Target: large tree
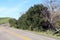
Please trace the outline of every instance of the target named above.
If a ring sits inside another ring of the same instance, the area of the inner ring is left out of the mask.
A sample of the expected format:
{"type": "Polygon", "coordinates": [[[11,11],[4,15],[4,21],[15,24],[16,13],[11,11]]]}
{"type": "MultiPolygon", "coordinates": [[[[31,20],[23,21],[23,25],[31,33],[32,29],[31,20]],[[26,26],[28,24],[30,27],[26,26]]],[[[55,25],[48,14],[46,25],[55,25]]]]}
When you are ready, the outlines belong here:
{"type": "Polygon", "coordinates": [[[50,18],[50,14],[47,7],[46,7],[41,4],[37,4],[39,5],[35,5],[29,8],[27,12],[20,17],[18,21],[19,27],[20,28],[25,29],[36,30],[40,31],[38,30],[47,30],[49,28],[49,24],[46,18],[50,18]]]}

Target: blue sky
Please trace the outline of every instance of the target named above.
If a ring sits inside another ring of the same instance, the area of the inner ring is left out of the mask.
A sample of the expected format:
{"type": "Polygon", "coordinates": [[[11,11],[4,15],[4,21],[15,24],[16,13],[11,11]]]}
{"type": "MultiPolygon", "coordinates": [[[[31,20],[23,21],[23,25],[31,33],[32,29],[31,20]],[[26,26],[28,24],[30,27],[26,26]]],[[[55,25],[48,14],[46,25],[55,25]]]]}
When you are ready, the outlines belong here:
{"type": "Polygon", "coordinates": [[[18,19],[23,13],[23,12],[27,11],[29,7],[33,6],[35,4],[39,4],[43,2],[40,0],[0,0],[0,17],[10,17],[18,19]]]}
{"type": "MultiPolygon", "coordinates": [[[[0,17],[12,17],[12,18],[15,18],[18,19],[24,12],[26,12],[31,6],[33,6],[34,4],[40,4],[40,3],[43,3],[43,1],[42,0],[0,0],[0,17]]],[[[60,0],[59,1],[60,1],[60,0]]],[[[60,2],[59,3],[60,3],[60,2]]]]}

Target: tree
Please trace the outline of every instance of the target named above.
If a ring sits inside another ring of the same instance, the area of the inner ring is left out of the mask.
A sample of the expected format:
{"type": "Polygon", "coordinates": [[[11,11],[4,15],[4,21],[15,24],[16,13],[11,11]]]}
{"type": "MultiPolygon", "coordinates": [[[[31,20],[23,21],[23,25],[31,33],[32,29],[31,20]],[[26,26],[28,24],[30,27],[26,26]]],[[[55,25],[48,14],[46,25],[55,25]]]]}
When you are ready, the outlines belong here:
{"type": "Polygon", "coordinates": [[[42,31],[48,30],[49,26],[48,22],[47,21],[46,17],[49,18],[50,18],[50,14],[47,7],[46,7],[41,4],[37,4],[39,5],[35,5],[29,8],[27,12],[20,17],[18,21],[19,28],[24,29],[26,29],[38,31],[44,30],[42,31]]]}
{"type": "Polygon", "coordinates": [[[56,10],[60,8],[60,4],[57,2],[60,0],[43,0],[45,1],[44,5],[46,2],[46,6],[49,8],[51,15],[50,13],[50,18],[48,19],[47,17],[47,19],[50,24],[51,29],[52,29],[56,31],[58,30],[55,28],[53,17],[54,18],[57,13],[56,14],[56,10]]]}

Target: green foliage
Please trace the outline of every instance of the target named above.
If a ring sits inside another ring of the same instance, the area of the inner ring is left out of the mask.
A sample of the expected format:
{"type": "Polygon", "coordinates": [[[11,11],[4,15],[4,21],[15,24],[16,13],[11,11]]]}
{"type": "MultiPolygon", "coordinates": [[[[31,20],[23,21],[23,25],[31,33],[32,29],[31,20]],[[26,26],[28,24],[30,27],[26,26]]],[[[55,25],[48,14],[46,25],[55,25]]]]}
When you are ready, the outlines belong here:
{"type": "Polygon", "coordinates": [[[36,5],[35,5],[29,8],[27,12],[21,16],[18,20],[11,18],[9,21],[11,28],[12,26],[17,28],[30,30],[39,31],[43,31],[47,30],[49,26],[48,27],[48,23],[46,17],[49,18],[50,14],[47,7],[46,7],[41,4],[39,5],[40,4],[36,5]]]}
{"type": "Polygon", "coordinates": [[[42,26],[41,21],[43,24],[45,21],[45,25],[47,21],[45,17],[46,15],[48,17],[49,12],[48,11],[47,7],[46,7],[41,4],[40,5],[38,4],[39,5],[34,5],[34,6],[29,8],[29,10],[18,19],[18,27],[22,29],[35,30],[36,31],[45,30],[49,28],[45,26],[48,26],[46,25],[43,27],[44,24],[42,26]],[[45,13],[41,11],[43,11],[44,9],[45,13]],[[44,15],[43,16],[43,14],[44,14],[44,15]],[[45,29],[45,27],[46,27],[46,28],[45,29]]]}
{"type": "Polygon", "coordinates": [[[11,27],[16,27],[17,29],[17,20],[13,18],[10,18],[9,23],[11,27]]]}
{"type": "MultiPolygon", "coordinates": [[[[11,27],[13,27],[26,30],[37,31],[42,31],[43,32],[44,31],[48,33],[47,34],[49,33],[50,34],[49,32],[51,31],[52,34],[53,32],[53,30],[50,30],[48,29],[50,29],[51,24],[53,23],[49,24],[50,21],[49,21],[51,18],[50,19],[50,14],[47,7],[46,7],[41,4],[39,5],[40,4],[36,5],[35,5],[29,8],[27,12],[24,13],[26,14],[24,14],[17,20],[13,18],[12,17],[9,21],[11,27]],[[49,30],[48,32],[45,30],[49,30]],[[48,18],[48,21],[47,20],[48,18]]],[[[59,25],[60,27],[60,22],[57,22],[56,20],[55,25],[55,26],[59,26],[56,28],[60,28],[59,25]]],[[[56,34],[58,32],[57,30],[56,34]]],[[[52,28],[54,27],[51,27],[51,29],[52,28]]],[[[59,34],[60,34],[60,33],[59,32],[59,34]]]]}
{"type": "Polygon", "coordinates": [[[60,14],[57,13],[53,19],[54,20],[54,24],[57,29],[60,29],[60,14]]]}

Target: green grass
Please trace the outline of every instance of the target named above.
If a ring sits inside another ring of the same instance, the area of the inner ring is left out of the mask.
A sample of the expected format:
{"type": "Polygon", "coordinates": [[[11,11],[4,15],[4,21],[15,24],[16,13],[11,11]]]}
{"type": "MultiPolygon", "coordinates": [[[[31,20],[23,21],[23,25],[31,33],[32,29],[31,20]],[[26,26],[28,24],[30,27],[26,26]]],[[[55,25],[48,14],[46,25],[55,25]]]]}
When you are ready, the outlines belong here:
{"type": "Polygon", "coordinates": [[[4,17],[6,18],[0,18],[0,24],[7,23],[8,22],[10,18],[8,17],[4,17]]]}

